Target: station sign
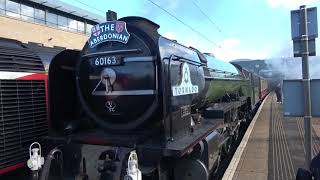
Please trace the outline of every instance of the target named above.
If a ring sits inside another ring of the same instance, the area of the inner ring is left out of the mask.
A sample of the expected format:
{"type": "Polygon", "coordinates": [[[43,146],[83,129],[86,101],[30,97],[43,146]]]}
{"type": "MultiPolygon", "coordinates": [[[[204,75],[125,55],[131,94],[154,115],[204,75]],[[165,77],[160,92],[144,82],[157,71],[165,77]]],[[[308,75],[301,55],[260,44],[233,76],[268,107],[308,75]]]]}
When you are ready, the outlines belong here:
{"type": "MultiPolygon", "coordinates": [[[[283,112],[285,117],[304,117],[305,102],[304,101],[305,99],[303,86],[303,82],[300,78],[295,80],[284,80],[283,83],[282,91],[283,97],[282,96],[283,104],[283,112]]],[[[310,83],[311,89],[310,88],[311,96],[311,109],[311,113],[313,117],[320,117],[320,85],[320,79],[312,79],[310,83]]]]}
{"type": "MultiPolygon", "coordinates": [[[[301,57],[302,53],[301,55],[301,40],[293,40],[293,47],[294,57],[301,57]]],[[[309,56],[316,56],[316,46],[315,39],[310,39],[309,38],[308,43],[309,56]]]]}
{"type": "MultiPolygon", "coordinates": [[[[318,8],[315,7],[311,8],[307,8],[307,27],[308,33],[307,31],[308,39],[308,46],[309,56],[315,56],[316,54],[316,45],[315,40],[318,36],[317,15],[317,9],[318,8]]],[[[301,49],[302,43],[301,45],[300,20],[301,22],[300,10],[294,10],[292,11],[291,12],[291,34],[293,42],[293,51],[294,57],[302,57],[301,49]]]]}
{"type": "MultiPolygon", "coordinates": [[[[307,8],[307,16],[308,34],[308,38],[310,39],[314,39],[318,37],[318,27],[317,22],[318,24],[317,17],[317,8],[315,7],[311,8],[307,8]]],[[[300,10],[295,10],[291,11],[291,32],[292,40],[299,40],[301,36],[300,33],[300,10]]]]}

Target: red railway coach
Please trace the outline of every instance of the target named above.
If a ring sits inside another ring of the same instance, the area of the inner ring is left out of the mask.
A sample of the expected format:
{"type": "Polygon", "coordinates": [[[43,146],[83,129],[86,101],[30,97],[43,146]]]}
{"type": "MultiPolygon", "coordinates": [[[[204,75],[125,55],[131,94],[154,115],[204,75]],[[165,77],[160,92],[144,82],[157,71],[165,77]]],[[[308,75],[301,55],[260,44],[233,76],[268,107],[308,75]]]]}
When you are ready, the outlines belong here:
{"type": "MultiPolygon", "coordinates": [[[[31,44],[24,44],[16,40],[4,39],[0,39],[0,175],[19,168],[25,166],[29,155],[28,149],[31,143],[35,141],[42,142],[42,138],[48,134],[48,78],[43,61],[37,53],[41,53],[40,50],[36,53],[31,47],[37,47],[31,44]]],[[[49,58],[51,56],[56,52],[54,51],[50,53],[46,53],[49,58]]]]}

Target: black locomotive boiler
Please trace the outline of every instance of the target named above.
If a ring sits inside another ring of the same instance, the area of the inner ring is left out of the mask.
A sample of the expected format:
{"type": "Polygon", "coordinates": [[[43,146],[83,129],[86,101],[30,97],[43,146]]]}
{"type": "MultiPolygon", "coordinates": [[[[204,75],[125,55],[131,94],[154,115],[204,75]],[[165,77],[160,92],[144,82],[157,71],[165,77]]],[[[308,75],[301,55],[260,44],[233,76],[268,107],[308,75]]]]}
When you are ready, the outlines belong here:
{"type": "Polygon", "coordinates": [[[174,41],[162,37],[158,32],[159,25],[144,18],[138,17],[125,17],[118,20],[110,21],[92,27],[92,35],[81,52],[73,52],[67,50],[57,55],[51,63],[49,71],[51,136],[47,138],[52,144],[56,144],[63,154],[63,179],[131,179],[128,175],[128,156],[134,152],[138,158],[138,168],[142,175],[141,179],[159,179],[163,180],[176,179],[196,179],[207,180],[219,165],[220,159],[228,154],[231,144],[237,140],[239,132],[244,124],[249,121],[255,106],[265,95],[259,92],[266,92],[263,85],[264,81],[242,69],[231,64],[220,61],[210,54],[204,54],[193,48],[184,46],[174,41]]]}

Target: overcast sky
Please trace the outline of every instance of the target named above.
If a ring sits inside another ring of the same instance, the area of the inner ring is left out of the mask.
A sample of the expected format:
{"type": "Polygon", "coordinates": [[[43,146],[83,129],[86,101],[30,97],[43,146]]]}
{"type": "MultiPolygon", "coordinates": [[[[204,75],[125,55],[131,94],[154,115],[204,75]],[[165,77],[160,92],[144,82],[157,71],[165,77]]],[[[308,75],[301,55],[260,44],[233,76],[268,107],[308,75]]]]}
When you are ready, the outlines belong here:
{"type": "MultiPolygon", "coordinates": [[[[142,16],[150,19],[160,25],[159,33],[169,38],[175,39],[180,43],[197,48],[203,52],[209,52],[214,53],[217,57],[227,61],[241,58],[260,59],[292,56],[292,50],[290,16],[290,10],[294,9],[298,9],[300,4],[305,4],[309,7],[320,6],[320,0],[151,0],[177,17],[207,38],[203,38],[153,4],[148,0],[61,0],[67,3],[87,10],[100,15],[105,16],[103,12],[109,9],[118,12],[118,18],[126,16],[142,16]],[[196,7],[198,6],[210,18],[213,23],[196,7]],[[85,6],[84,3],[92,7],[85,6]]],[[[319,42],[317,39],[317,49],[320,53],[319,42]]]]}

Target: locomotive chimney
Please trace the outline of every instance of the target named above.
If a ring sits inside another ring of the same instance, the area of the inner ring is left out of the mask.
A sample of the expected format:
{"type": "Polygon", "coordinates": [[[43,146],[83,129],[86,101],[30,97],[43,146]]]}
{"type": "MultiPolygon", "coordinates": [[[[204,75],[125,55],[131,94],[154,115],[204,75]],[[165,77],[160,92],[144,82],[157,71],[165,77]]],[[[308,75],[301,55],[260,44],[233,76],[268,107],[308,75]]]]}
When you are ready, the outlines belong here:
{"type": "Polygon", "coordinates": [[[113,11],[109,10],[106,12],[106,20],[108,21],[112,21],[117,20],[117,13],[113,11]]]}

